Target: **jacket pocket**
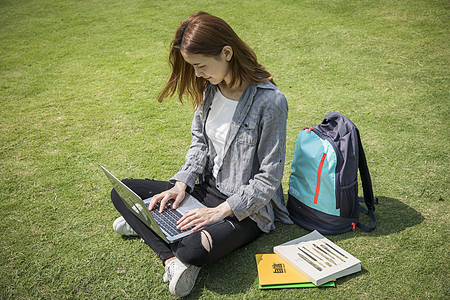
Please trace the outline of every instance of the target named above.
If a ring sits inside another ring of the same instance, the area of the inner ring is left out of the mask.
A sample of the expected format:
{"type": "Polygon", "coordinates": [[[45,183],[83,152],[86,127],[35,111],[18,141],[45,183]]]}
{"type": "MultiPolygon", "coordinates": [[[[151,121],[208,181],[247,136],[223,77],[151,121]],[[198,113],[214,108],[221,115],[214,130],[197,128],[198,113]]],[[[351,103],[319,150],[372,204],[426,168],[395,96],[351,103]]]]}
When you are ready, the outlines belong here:
{"type": "Polygon", "coordinates": [[[257,120],[250,115],[249,115],[240,126],[238,133],[236,137],[236,142],[241,144],[254,145],[257,143],[258,137],[258,124],[257,120]]]}

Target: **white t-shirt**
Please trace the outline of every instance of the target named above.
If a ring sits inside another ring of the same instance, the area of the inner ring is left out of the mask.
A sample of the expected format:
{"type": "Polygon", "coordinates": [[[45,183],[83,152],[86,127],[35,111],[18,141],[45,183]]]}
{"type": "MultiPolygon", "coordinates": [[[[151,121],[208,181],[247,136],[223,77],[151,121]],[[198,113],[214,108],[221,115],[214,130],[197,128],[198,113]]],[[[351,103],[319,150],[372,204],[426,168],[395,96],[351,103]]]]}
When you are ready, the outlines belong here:
{"type": "Polygon", "coordinates": [[[223,96],[219,89],[218,89],[213,99],[210,109],[206,124],[206,134],[211,140],[217,155],[214,160],[213,172],[213,176],[217,178],[218,171],[222,163],[224,155],[224,148],[227,136],[238,101],[229,99],[223,96]]]}

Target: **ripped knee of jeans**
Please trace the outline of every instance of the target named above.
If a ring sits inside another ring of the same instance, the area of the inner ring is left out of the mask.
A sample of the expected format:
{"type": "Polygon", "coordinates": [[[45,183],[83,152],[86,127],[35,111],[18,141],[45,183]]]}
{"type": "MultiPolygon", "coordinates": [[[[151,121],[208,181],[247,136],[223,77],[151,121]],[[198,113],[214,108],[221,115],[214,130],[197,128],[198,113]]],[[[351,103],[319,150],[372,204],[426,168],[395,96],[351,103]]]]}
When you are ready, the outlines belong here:
{"type": "Polygon", "coordinates": [[[232,221],[228,220],[226,220],[230,225],[233,229],[233,230],[237,228],[236,227],[232,221]]]}
{"type": "Polygon", "coordinates": [[[212,238],[209,232],[205,230],[202,230],[201,233],[201,241],[202,245],[207,252],[210,252],[212,248],[212,238]]]}

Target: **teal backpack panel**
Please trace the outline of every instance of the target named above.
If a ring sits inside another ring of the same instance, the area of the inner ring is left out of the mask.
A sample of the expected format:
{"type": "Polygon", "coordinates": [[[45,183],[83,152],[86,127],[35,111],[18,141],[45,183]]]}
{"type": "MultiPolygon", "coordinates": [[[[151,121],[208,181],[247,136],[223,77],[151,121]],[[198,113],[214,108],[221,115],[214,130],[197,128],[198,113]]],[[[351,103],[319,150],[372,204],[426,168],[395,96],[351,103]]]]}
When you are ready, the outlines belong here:
{"type": "Polygon", "coordinates": [[[334,216],[340,216],[340,209],[336,207],[336,183],[335,176],[337,160],[336,153],[332,145],[328,140],[322,139],[314,132],[307,130],[301,130],[296,141],[294,157],[291,173],[289,180],[289,193],[301,201],[301,202],[309,207],[334,216]]]}

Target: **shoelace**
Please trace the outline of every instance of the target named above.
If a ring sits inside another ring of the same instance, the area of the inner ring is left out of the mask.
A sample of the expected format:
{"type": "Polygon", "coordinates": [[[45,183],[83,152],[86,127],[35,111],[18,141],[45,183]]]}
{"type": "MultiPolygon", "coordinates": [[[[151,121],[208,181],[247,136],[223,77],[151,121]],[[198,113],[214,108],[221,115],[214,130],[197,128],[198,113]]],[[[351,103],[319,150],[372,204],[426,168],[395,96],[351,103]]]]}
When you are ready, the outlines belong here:
{"type": "Polygon", "coordinates": [[[173,276],[174,270],[173,270],[175,267],[175,263],[171,262],[168,266],[165,273],[164,272],[163,278],[164,282],[167,282],[171,280],[173,276]]]}

